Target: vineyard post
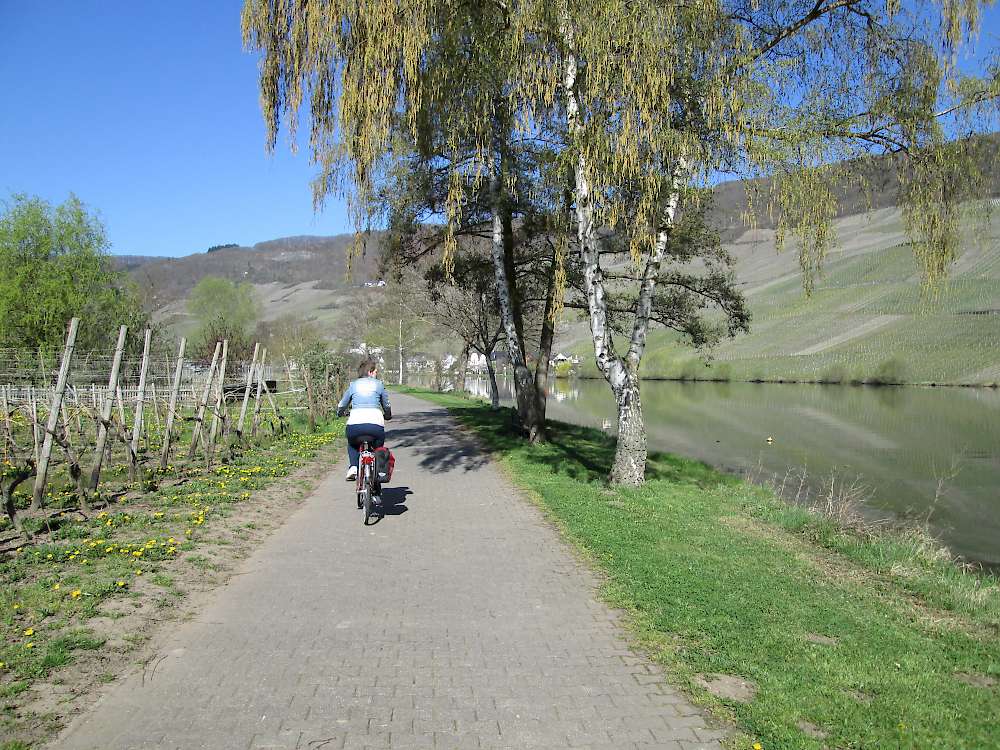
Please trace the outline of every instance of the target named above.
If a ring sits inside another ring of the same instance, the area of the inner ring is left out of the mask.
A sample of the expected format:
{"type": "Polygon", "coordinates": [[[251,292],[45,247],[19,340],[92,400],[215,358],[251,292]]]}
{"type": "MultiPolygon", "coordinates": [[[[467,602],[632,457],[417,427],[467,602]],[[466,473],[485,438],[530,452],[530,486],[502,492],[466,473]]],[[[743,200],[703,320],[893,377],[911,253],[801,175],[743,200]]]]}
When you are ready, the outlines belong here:
{"type": "Polygon", "coordinates": [[[289,360],[285,354],[282,355],[285,367],[286,375],[289,385],[289,390],[294,390],[294,383],[292,377],[289,360]]]}
{"type": "Polygon", "coordinates": [[[251,431],[251,438],[256,438],[258,428],[261,402],[261,387],[264,375],[264,363],[266,362],[267,348],[265,347],[261,353],[260,362],[255,373],[256,381],[256,389],[251,431]]]}
{"type": "Polygon", "coordinates": [[[31,506],[31,510],[36,510],[40,507],[45,486],[49,460],[53,443],[52,435],[58,424],[63,395],[65,388],[79,324],[79,319],[74,317],[71,321],[58,376],[47,420],[47,425],[37,469],[31,506]]]}
{"type": "MultiPolygon", "coordinates": [[[[90,482],[90,492],[96,492],[99,484],[102,464],[104,458],[108,434],[108,427],[111,417],[114,400],[111,396],[117,389],[118,380],[128,327],[123,324],[120,328],[108,384],[108,396],[102,401],[95,452],[94,464],[91,471],[90,482]]],[[[94,396],[96,404],[96,390],[94,396]]]]}
{"type": "Polygon", "coordinates": [[[245,390],[242,404],[237,426],[237,437],[241,442],[243,438],[243,429],[249,401],[250,393],[253,382],[253,377],[256,370],[257,357],[260,349],[259,341],[254,347],[253,355],[250,367],[247,372],[245,390]]]}
{"type": "Polygon", "coordinates": [[[201,397],[198,403],[192,437],[188,455],[189,459],[194,457],[201,434],[203,430],[204,417],[212,385],[221,348],[221,342],[217,342],[215,347],[211,364],[201,397]]]}
{"type": "Polygon", "coordinates": [[[38,419],[37,400],[35,394],[34,386],[32,384],[29,388],[29,407],[32,424],[33,454],[36,466],[39,464],[40,454],[39,440],[38,419]]]}
{"type": "Polygon", "coordinates": [[[152,331],[148,327],[145,331],[143,353],[136,399],[136,406],[131,443],[131,450],[134,455],[138,456],[139,445],[144,417],[145,399],[145,387],[148,369],[151,338],[152,331]]]}
{"type": "Polygon", "coordinates": [[[265,381],[263,384],[263,389],[275,417],[278,420],[279,426],[283,426],[284,421],[279,411],[268,387],[265,381]]]}
{"type": "Polygon", "coordinates": [[[13,442],[13,436],[10,411],[6,385],[0,385],[0,405],[3,411],[3,424],[5,441],[13,442]]]}
{"type": "Polygon", "coordinates": [[[126,417],[124,407],[124,399],[120,385],[117,385],[115,392],[114,397],[118,412],[120,425],[123,430],[127,429],[126,417]]]}
{"type": "Polygon", "coordinates": [[[64,437],[68,445],[72,448],[71,425],[65,401],[64,399],[60,407],[64,433],[64,437]]]}
{"type": "Polygon", "coordinates": [[[155,382],[150,384],[151,392],[151,401],[156,430],[160,431],[162,426],[158,408],[158,399],[155,382]]]}
{"type": "Polygon", "coordinates": [[[220,420],[226,419],[223,413],[225,406],[225,378],[228,355],[228,340],[224,339],[222,343],[222,353],[219,370],[219,377],[216,389],[216,401],[208,441],[206,445],[206,458],[210,467],[218,432],[220,420]]]}
{"type": "Polygon", "coordinates": [[[183,336],[180,340],[177,360],[166,419],[163,437],[163,446],[160,461],[160,469],[165,470],[169,462],[171,437],[171,433],[183,369],[184,355],[186,340],[183,336]]]}
{"type": "Polygon", "coordinates": [[[316,414],[314,394],[312,383],[311,369],[308,363],[300,363],[306,394],[308,411],[307,412],[309,433],[316,432],[316,414]]]}

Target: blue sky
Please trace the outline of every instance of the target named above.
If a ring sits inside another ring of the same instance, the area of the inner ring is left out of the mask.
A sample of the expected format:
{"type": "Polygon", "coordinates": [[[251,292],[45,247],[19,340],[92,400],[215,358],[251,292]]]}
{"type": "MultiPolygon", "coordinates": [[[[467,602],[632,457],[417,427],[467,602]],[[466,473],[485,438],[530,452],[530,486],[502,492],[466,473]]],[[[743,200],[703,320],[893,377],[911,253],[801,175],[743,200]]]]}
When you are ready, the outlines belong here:
{"type": "MultiPolygon", "coordinates": [[[[352,230],[341,201],[330,197],[322,214],[313,213],[309,183],[314,173],[305,148],[293,156],[283,139],[272,157],[264,151],[264,128],[258,105],[256,57],[242,52],[239,25],[241,0],[157,2],[153,0],[48,0],[44,2],[0,0],[0,83],[0,201],[19,191],[61,202],[72,191],[103,216],[115,254],[177,255],[202,251],[211,245],[233,242],[247,244],[294,234],[334,234],[352,230]]],[[[1000,9],[986,11],[978,52],[1000,47],[1000,9]]]]}
{"type": "Polygon", "coordinates": [[[322,214],[314,215],[309,184],[314,173],[307,149],[291,155],[285,138],[270,157],[264,150],[264,128],[258,104],[256,57],[242,52],[239,23],[241,0],[190,1],[48,0],[44,3],[0,0],[0,83],[0,201],[20,191],[61,203],[71,191],[102,215],[115,253],[177,256],[202,251],[211,245],[233,242],[244,244],[295,234],[334,234],[352,230],[341,203],[331,198],[322,214]]]}

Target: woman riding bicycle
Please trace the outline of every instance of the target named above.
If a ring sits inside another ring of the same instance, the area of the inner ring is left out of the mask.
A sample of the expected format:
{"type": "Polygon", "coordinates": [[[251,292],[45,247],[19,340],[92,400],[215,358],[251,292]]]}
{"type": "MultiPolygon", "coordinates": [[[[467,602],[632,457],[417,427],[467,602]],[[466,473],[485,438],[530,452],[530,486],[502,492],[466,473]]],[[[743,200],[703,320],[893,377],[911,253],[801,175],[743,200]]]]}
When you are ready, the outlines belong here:
{"type": "Polygon", "coordinates": [[[359,365],[358,371],[359,377],[351,383],[337,407],[338,417],[350,413],[346,429],[350,465],[346,477],[347,481],[354,481],[357,477],[359,458],[360,436],[371,436],[371,448],[382,447],[385,441],[385,421],[391,419],[391,410],[388,395],[382,382],[377,378],[378,370],[377,363],[371,360],[366,360],[359,365]]]}

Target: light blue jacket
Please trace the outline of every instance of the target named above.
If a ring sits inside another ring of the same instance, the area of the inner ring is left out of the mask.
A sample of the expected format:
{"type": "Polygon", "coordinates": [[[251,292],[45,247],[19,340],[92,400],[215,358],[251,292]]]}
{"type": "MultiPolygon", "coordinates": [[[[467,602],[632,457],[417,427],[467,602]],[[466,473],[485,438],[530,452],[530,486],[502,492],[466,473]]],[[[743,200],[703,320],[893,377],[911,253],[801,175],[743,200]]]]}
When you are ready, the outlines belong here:
{"type": "Polygon", "coordinates": [[[338,412],[344,410],[350,404],[351,408],[348,424],[374,424],[384,426],[385,417],[391,418],[391,409],[387,392],[382,381],[376,378],[364,377],[355,380],[351,383],[338,405],[338,412]]]}

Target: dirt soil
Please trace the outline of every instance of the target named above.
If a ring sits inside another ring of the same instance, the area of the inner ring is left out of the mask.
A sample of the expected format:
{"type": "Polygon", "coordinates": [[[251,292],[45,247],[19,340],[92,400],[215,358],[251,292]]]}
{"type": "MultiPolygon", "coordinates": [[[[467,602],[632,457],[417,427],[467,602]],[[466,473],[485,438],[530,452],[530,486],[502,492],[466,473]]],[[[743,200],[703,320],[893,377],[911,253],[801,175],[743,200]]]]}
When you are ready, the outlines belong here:
{"type": "Polygon", "coordinates": [[[340,443],[323,446],[308,463],[253,494],[249,499],[234,506],[231,514],[216,518],[196,550],[164,566],[161,572],[172,580],[172,587],[164,588],[147,579],[137,579],[130,587],[130,598],[109,600],[101,609],[101,615],[80,623],[108,641],[103,649],[77,652],[71,664],[50,674],[47,682],[37,684],[12,700],[16,713],[15,738],[31,747],[40,747],[74,716],[85,711],[100,699],[106,686],[132,670],[155,672],[159,641],[167,635],[172,625],[193,618],[208,599],[232,577],[239,562],[248,556],[268,535],[284,523],[336,463],[340,443]]]}

